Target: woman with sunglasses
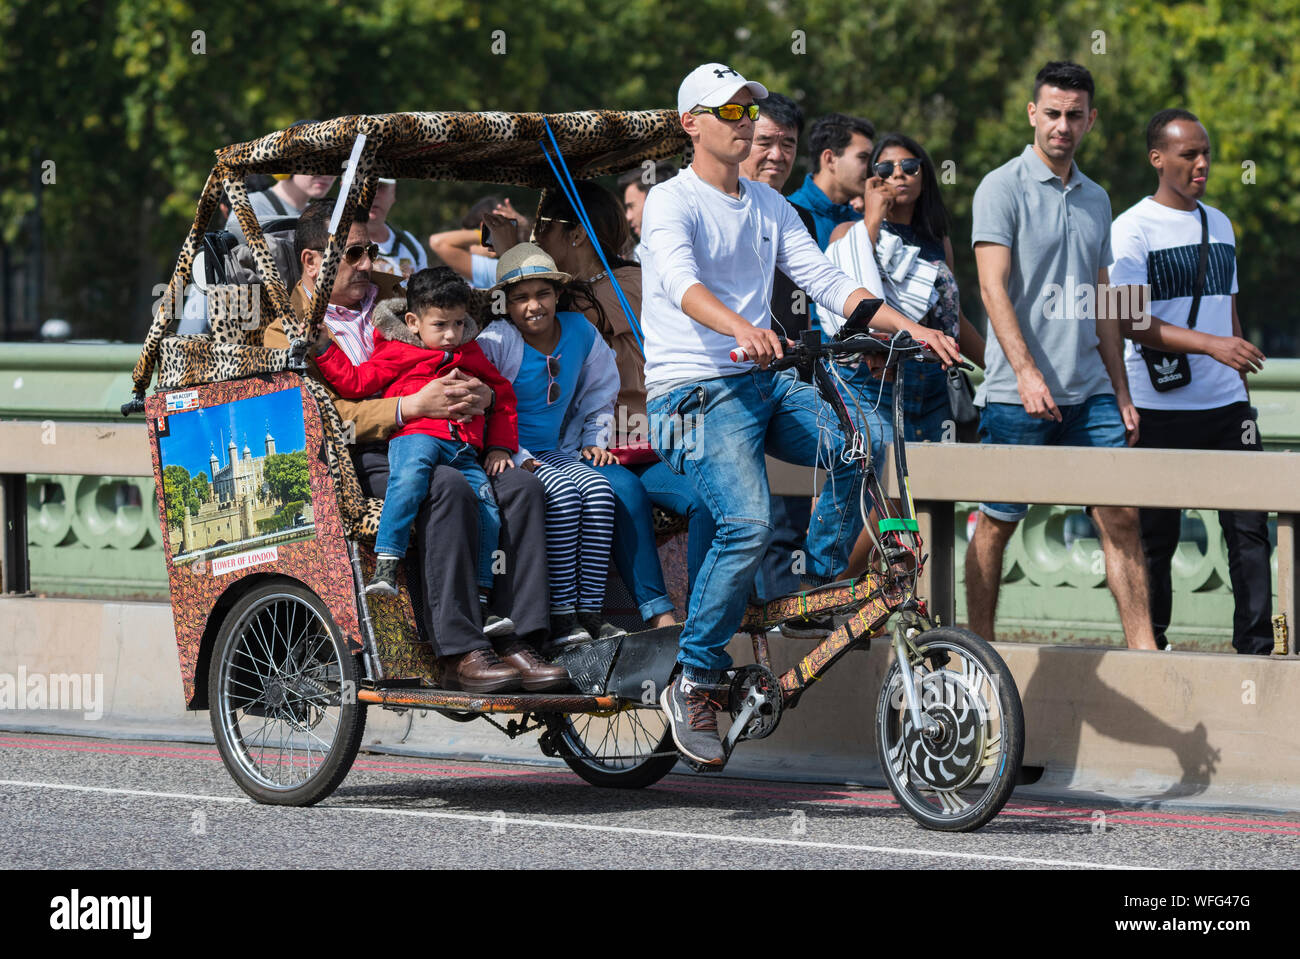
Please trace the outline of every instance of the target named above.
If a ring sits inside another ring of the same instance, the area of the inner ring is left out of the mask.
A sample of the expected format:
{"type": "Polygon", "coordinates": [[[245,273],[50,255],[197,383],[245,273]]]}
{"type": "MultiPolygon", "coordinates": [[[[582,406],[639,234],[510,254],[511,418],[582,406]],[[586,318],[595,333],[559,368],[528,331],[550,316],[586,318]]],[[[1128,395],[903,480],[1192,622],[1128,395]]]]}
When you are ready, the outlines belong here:
{"type": "MultiPolygon", "coordinates": [[[[562,190],[547,190],[540,203],[533,241],[555,260],[557,268],[579,279],[569,285],[565,306],[583,312],[615,354],[620,383],[611,449],[618,462],[596,466],[613,488],[616,504],[613,555],[619,574],[635,601],[642,618],[651,629],[672,625],[674,605],[666,586],[657,547],[652,506],[686,518],[688,525],[687,556],[687,595],[715,532],[712,516],[686,478],[675,473],[663,463],[649,444],[643,351],[615,290],[616,281],[639,327],[642,287],[640,266],[617,255],[630,241],[628,221],[617,198],[593,181],[577,182],[578,195],[596,236],[589,236],[562,190]],[[613,271],[606,271],[600,252],[613,271]]],[[[485,218],[495,241],[509,242],[509,225],[505,218],[485,218]]]]}
{"type": "MultiPolygon", "coordinates": [[[[954,271],[949,218],[930,156],[915,140],[895,132],[879,138],[872,157],[872,171],[863,194],[864,219],[854,224],[841,224],[833,233],[826,255],[870,289],[881,292],[892,307],[925,326],[942,331],[957,340],[963,354],[983,367],[984,339],[962,313],[954,271]]],[[[904,429],[908,441],[943,441],[946,423],[952,419],[946,372],[936,364],[914,364],[907,369],[908,380],[904,400],[904,429]]],[[[874,376],[863,363],[850,380],[864,402],[887,410],[892,402],[892,385],[874,376]]],[[[823,314],[823,327],[831,334],[843,323],[838,317],[823,314]]],[[[892,421],[885,416],[883,442],[892,442],[892,421]]]]}
{"type": "Polygon", "coordinates": [[[516,391],[519,449],[513,458],[514,464],[534,472],[546,491],[547,556],[551,591],[552,646],[625,633],[603,620],[602,612],[614,528],[615,500],[610,484],[595,467],[616,461],[606,446],[620,382],[613,354],[582,313],[559,309],[560,294],[570,279],[539,246],[527,243],[514,246],[500,258],[493,297],[504,296],[506,320],[497,312],[475,342],[516,391]]]}

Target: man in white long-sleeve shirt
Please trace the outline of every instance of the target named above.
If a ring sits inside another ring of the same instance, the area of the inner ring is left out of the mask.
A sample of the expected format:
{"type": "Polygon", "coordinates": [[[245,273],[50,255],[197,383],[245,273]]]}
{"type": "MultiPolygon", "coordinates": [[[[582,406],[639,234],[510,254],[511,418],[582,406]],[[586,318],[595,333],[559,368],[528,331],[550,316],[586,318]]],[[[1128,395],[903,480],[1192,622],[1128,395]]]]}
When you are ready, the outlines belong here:
{"type": "MultiPolygon", "coordinates": [[[[681,676],[660,697],[680,752],[699,766],[719,766],[725,761],[713,710],[703,687],[718,682],[731,663],[725,647],[742,620],[749,588],[772,531],[764,452],[803,466],[819,463],[832,473],[814,510],[808,541],[810,579],[827,583],[846,568],[849,550],[862,526],[857,505],[860,479],[856,464],[841,461],[844,438],[829,407],[790,371],[778,373],[766,369],[784,350],[771,324],[770,302],[775,268],[780,268],[816,302],[846,317],[871,295],[828,261],[785,198],[767,185],[739,177],[739,164],[750,154],[757,99],[767,96],[766,89],[722,64],[710,63],[693,70],[678,90],[678,113],[695,149],[692,165],[648,193],[642,219],[643,327],[645,338],[645,374],[653,444],[671,468],[688,477],[712,512],[718,529],[696,579],[680,641],[681,676]],[[737,362],[729,354],[742,348],[751,359],[737,362]]],[[[884,307],[871,325],[886,331],[907,328],[951,362],[958,357],[956,344],[884,307]]]]}

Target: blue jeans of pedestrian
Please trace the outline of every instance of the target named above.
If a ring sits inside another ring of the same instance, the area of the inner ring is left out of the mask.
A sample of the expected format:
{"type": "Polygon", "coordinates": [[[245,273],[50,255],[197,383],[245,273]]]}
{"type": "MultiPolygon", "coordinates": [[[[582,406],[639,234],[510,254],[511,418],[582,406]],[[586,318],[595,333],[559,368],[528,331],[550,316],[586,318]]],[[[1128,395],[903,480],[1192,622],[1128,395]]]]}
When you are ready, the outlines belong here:
{"type": "Polygon", "coordinates": [[[864,362],[855,368],[826,361],[826,367],[836,372],[843,381],[843,386],[837,383],[851,420],[860,432],[870,436],[870,451],[872,464],[878,471],[882,465],[885,447],[893,442],[892,417],[892,394],[889,390],[889,384],[885,384],[886,392],[880,394],[881,381],[872,375],[864,362]]]}
{"type": "Polygon", "coordinates": [[[444,465],[456,468],[465,476],[478,501],[479,535],[477,573],[479,587],[490,589],[493,584],[493,555],[497,549],[501,523],[499,511],[490,483],[478,460],[478,451],[469,444],[420,433],[398,435],[390,441],[388,452],[390,474],[375,544],[375,553],[401,557],[406,553],[414,521],[422,503],[429,495],[430,483],[435,467],[444,465]]]}
{"type": "Polygon", "coordinates": [[[742,620],[751,583],[772,534],[770,495],[764,453],[801,466],[819,465],[830,474],[812,514],[809,536],[809,579],[827,583],[847,567],[849,552],[862,527],[858,504],[861,479],[857,464],[840,459],[845,443],[833,413],[809,384],[799,382],[792,371],[755,370],[681,386],[648,401],[652,443],[670,468],[688,478],[713,515],[717,527],[693,589],[677,658],[692,674],[715,674],[732,664],[725,647],[742,620]]]}
{"type": "MultiPolygon", "coordinates": [[[[980,434],[982,443],[1047,446],[1120,447],[1127,446],[1125,427],[1113,394],[1095,394],[1079,404],[1058,404],[1061,422],[1029,416],[1022,404],[989,402],[981,409],[980,434]]],[[[980,503],[980,510],[995,519],[1018,523],[1027,515],[1028,505],[1021,503],[980,503]]]]}
{"type": "MultiPolygon", "coordinates": [[[[904,376],[902,404],[906,442],[944,442],[946,429],[952,420],[946,373],[938,364],[907,362],[904,376]]],[[[886,446],[894,441],[892,404],[895,382],[881,380],[871,374],[866,365],[862,363],[848,380],[855,390],[858,400],[864,407],[878,405],[877,412],[882,428],[882,441],[886,446]]],[[[955,441],[955,422],[952,427],[951,439],[955,441]]]]}

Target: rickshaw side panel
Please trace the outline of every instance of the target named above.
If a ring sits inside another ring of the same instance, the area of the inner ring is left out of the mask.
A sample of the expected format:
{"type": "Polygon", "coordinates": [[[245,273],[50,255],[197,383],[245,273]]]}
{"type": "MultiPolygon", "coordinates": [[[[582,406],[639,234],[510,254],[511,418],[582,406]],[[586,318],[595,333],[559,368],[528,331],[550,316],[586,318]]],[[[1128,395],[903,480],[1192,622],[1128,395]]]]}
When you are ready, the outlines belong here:
{"type": "MultiPolygon", "coordinates": [[[[435,651],[429,643],[423,641],[416,626],[417,619],[407,583],[406,564],[402,562],[398,569],[397,582],[399,593],[394,597],[371,593],[367,598],[377,657],[385,680],[417,681],[433,686],[439,685],[435,651]]],[[[374,551],[369,545],[359,544],[363,580],[368,582],[373,573],[376,561],[374,551]]]]}
{"type": "Polygon", "coordinates": [[[146,411],[178,651],[187,708],[197,708],[198,672],[205,636],[215,635],[208,622],[215,608],[227,608],[235,595],[270,574],[288,577],[312,589],[327,606],[352,651],[361,652],[362,643],[351,564],[334,489],[325,456],[323,428],[316,403],[297,373],[281,372],[155,393],[145,401],[146,411]],[[268,494],[264,472],[267,456],[303,453],[310,481],[310,500],[299,514],[286,515],[287,504],[268,494]],[[181,474],[163,472],[178,465],[194,480],[207,469],[189,470],[202,462],[202,447],[209,447],[208,497],[204,502],[182,490],[181,474]],[[250,436],[261,446],[264,455],[252,458],[250,436]],[[290,449],[278,447],[274,434],[288,438],[290,449]],[[173,505],[173,519],[168,521],[168,498],[186,502],[173,505]],[[220,456],[215,448],[218,441],[226,444],[220,456]]]}

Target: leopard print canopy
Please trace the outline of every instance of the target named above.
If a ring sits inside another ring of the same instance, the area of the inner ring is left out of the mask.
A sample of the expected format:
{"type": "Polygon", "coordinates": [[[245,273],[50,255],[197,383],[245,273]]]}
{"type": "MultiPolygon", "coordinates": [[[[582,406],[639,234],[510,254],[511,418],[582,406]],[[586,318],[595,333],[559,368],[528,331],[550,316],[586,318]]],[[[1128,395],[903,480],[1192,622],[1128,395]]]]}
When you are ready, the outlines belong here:
{"type": "MultiPolygon", "coordinates": [[[[602,110],[555,114],[427,112],[348,116],[298,126],[216,151],[217,161],[201,196],[195,219],[180,253],[169,288],[171,309],[160,309],[153,318],[132,376],[137,406],[148,389],[160,360],[161,344],[173,329],[204,233],[223,184],[264,281],[262,324],[279,317],[292,338],[311,338],[324,310],[323,298],[314,304],[305,326],[288,314],[288,296],[242,188],[243,176],[252,173],[339,173],[360,133],[367,138],[349,194],[349,209],[367,208],[379,177],[474,181],[541,188],[554,184],[555,178],[540,141],[550,144],[545,127],[548,122],[574,181],[613,174],[678,155],[690,159],[689,142],[673,110],[625,111],[602,110]]],[[[214,320],[211,338],[213,343],[240,347],[223,351],[222,364],[211,369],[206,380],[198,358],[175,369],[159,369],[159,386],[241,377],[261,369],[297,366],[296,358],[261,356],[260,331],[241,325],[230,329],[214,320]]],[[[350,223],[346,212],[328,246],[322,266],[322,288],[329,289],[350,223]]],[[[211,352],[205,345],[185,343],[184,349],[211,352]]]]}

